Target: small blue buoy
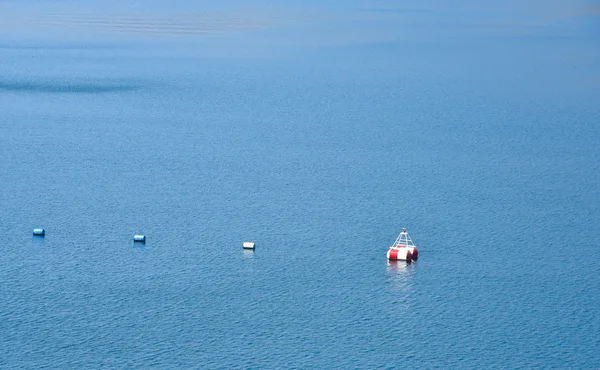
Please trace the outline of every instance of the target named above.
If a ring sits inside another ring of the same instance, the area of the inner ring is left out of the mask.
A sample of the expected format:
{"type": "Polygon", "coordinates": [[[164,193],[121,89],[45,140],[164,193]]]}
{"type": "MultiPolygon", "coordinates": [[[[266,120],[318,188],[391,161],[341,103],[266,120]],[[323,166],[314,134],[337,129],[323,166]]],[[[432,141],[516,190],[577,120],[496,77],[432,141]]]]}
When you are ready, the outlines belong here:
{"type": "Polygon", "coordinates": [[[35,228],[37,229],[33,229],[33,235],[38,236],[45,236],[45,229],[41,228],[35,228]]]}
{"type": "Polygon", "coordinates": [[[137,234],[139,235],[134,235],[133,239],[135,243],[136,242],[146,243],[146,239],[145,235],[141,235],[137,234]]]}

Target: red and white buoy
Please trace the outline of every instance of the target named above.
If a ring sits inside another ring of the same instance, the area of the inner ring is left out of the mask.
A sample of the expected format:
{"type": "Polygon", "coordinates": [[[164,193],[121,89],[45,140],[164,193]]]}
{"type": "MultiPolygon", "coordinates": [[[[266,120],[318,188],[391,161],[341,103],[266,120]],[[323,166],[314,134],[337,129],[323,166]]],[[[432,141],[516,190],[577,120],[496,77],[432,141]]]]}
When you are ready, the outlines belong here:
{"type": "Polygon", "coordinates": [[[407,232],[405,228],[397,238],[393,245],[390,248],[387,253],[387,258],[390,260],[401,260],[405,261],[409,263],[418,259],[418,251],[407,232]]]}

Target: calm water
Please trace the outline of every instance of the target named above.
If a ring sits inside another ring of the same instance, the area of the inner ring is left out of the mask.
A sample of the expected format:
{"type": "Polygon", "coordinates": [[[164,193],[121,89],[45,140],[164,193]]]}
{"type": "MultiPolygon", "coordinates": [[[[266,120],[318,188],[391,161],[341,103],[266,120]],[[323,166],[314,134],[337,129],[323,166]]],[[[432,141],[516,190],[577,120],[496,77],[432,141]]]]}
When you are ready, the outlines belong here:
{"type": "Polygon", "coordinates": [[[452,5],[439,1],[400,2],[260,3],[135,2],[0,1],[0,368],[600,368],[600,146],[600,9],[594,1],[487,4],[471,1],[452,5]],[[417,264],[388,264],[384,253],[404,226],[421,249],[417,264]],[[132,245],[135,232],[148,235],[146,246],[132,245]],[[248,239],[257,243],[256,252],[244,252],[240,245],[248,239]],[[44,240],[30,236],[36,226],[48,230],[44,240]]]}

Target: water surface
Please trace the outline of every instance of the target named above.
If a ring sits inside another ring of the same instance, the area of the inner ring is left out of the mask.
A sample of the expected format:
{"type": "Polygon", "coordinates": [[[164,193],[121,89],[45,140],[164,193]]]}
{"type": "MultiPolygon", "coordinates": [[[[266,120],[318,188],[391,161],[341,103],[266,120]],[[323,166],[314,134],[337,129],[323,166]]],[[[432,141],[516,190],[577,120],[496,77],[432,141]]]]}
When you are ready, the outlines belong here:
{"type": "Polygon", "coordinates": [[[599,11],[593,2],[480,3],[408,2],[256,3],[137,2],[5,1],[0,3],[0,327],[0,368],[378,368],[411,367],[600,368],[598,253],[600,133],[599,11]],[[421,250],[417,264],[387,263],[384,253],[404,226],[421,250]],[[131,243],[135,233],[148,235],[144,247],[131,243]],[[242,251],[242,241],[256,241],[256,252],[242,251]],[[43,240],[30,235],[36,226],[48,230],[43,240]]]}

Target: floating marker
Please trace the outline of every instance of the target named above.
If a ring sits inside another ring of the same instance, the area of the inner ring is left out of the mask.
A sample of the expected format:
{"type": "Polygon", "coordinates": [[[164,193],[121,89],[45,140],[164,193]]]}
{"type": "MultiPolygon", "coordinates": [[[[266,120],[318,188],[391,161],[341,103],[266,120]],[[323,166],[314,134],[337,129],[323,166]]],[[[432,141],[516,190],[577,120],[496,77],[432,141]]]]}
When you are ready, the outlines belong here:
{"type": "Polygon", "coordinates": [[[255,243],[251,242],[244,242],[243,244],[243,248],[246,249],[254,249],[255,247],[255,243]]]}
{"type": "Polygon", "coordinates": [[[45,229],[41,228],[35,228],[37,229],[33,229],[33,235],[38,236],[45,236],[45,229]]]}
{"type": "Polygon", "coordinates": [[[393,245],[390,248],[387,253],[387,258],[390,260],[403,260],[410,264],[412,261],[416,261],[418,258],[418,251],[412,240],[405,229],[404,229],[397,238],[393,245]]]}
{"type": "Polygon", "coordinates": [[[145,235],[134,235],[133,239],[135,243],[136,242],[146,243],[146,239],[145,235]]]}

